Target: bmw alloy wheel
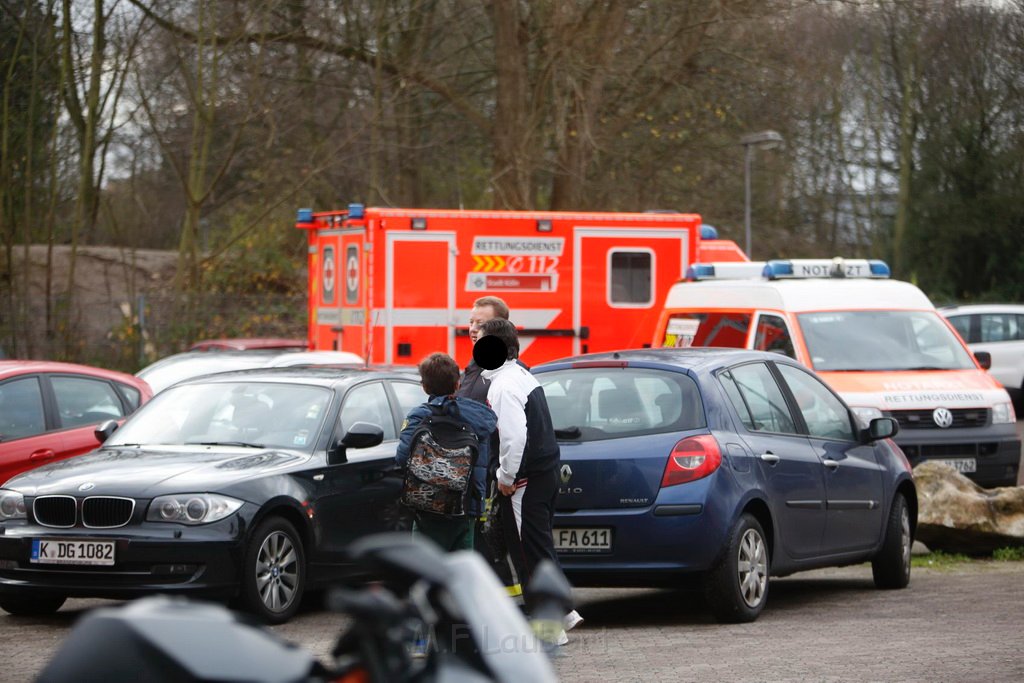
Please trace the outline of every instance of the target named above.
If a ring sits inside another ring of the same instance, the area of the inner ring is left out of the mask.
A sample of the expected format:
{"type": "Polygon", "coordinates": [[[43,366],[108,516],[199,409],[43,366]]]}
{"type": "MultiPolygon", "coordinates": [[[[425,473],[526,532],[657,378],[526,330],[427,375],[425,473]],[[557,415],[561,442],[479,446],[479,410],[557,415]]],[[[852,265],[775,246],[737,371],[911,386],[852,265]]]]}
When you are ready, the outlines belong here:
{"type": "Polygon", "coordinates": [[[754,608],[761,604],[764,597],[768,574],[767,554],[764,540],[756,530],[751,528],[746,530],[742,537],[738,550],[737,561],[737,574],[742,598],[748,607],[754,608]]]}
{"type": "Polygon", "coordinates": [[[266,609],[275,613],[284,611],[292,604],[299,581],[299,558],[290,538],[283,531],[274,531],[264,539],[258,551],[255,569],[256,586],[261,600],[266,609]]]}

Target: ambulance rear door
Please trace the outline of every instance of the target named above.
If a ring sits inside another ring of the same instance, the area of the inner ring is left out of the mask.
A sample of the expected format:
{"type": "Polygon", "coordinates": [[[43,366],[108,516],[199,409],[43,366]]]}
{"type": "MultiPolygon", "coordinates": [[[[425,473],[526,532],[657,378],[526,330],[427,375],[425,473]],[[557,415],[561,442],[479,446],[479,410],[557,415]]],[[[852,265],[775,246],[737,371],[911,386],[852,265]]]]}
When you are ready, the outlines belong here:
{"type": "Polygon", "coordinates": [[[578,335],[574,338],[574,354],[647,346],[658,321],[665,293],[683,274],[690,258],[688,251],[690,231],[684,228],[607,227],[597,226],[577,226],[574,231],[573,299],[575,305],[573,323],[578,335]]]}
{"type": "Polygon", "coordinates": [[[340,332],[337,349],[358,354],[369,360],[367,332],[368,286],[368,255],[365,242],[366,234],[365,226],[345,229],[341,235],[338,256],[338,295],[340,306],[340,332]]]}
{"type": "Polygon", "coordinates": [[[383,311],[375,311],[374,316],[383,316],[383,321],[373,320],[374,328],[383,323],[384,333],[384,363],[406,365],[415,365],[427,355],[434,352],[454,354],[455,272],[456,239],[454,232],[439,232],[389,230],[386,235],[385,251],[385,307],[383,311]]]}
{"type": "Polygon", "coordinates": [[[339,255],[341,251],[341,229],[325,229],[318,230],[315,244],[310,247],[311,296],[314,306],[314,314],[311,318],[311,340],[315,349],[322,350],[337,350],[341,348],[341,298],[338,291],[339,255]]]}

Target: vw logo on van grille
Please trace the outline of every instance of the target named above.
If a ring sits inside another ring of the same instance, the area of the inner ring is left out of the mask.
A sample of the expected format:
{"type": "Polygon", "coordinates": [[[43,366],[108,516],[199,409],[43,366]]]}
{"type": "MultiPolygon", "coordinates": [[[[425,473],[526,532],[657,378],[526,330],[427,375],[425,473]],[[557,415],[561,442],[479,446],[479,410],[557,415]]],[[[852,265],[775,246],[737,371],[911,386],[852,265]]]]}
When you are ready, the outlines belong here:
{"type": "Polygon", "coordinates": [[[935,409],[932,414],[933,420],[937,426],[944,429],[950,427],[953,423],[953,413],[948,409],[940,407],[935,409]]]}

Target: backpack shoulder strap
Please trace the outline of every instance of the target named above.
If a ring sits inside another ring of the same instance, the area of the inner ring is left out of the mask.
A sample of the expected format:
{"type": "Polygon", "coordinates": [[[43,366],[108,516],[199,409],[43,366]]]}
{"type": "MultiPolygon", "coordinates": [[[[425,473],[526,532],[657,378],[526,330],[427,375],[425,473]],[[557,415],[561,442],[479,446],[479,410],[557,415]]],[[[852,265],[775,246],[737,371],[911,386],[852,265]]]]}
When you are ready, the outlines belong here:
{"type": "Polygon", "coordinates": [[[450,402],[454,409],[452,415],[455,418],[461,421],[465,422],[461,414],[461,408],[457,398],[453,396],[450,402]]]}

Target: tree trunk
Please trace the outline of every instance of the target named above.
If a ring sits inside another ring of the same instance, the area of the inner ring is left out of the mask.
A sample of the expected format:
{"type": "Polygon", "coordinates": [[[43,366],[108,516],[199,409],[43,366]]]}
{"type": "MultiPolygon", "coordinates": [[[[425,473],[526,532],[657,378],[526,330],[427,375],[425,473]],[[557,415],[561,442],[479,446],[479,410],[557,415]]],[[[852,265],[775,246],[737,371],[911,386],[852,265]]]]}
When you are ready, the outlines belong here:
{"type": "Polygon", "coordinates": [[[524,126],[531,103],[528,97],[527,63],[528,41],[521,14],[519,0],[494,0],[492,7],[495,38],[496,90],[493,130],[493,167],[492,172],[493,204],[495,208],[516,209],[532,209],[531,188],[532,165],[529,158],[533,140],[531,132],[524,126]]]}

